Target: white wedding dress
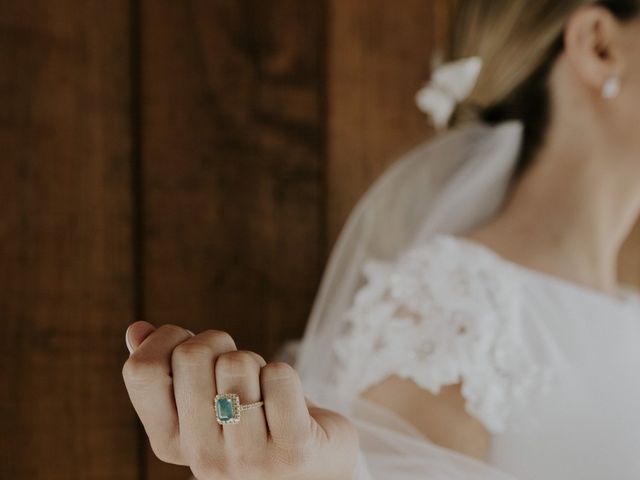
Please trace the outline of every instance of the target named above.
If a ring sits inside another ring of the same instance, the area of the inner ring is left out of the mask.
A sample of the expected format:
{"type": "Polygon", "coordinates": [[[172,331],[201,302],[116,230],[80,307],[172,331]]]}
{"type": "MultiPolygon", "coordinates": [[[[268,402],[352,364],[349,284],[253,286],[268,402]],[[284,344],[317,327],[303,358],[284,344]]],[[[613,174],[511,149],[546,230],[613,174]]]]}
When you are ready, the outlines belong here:
{"type": "MultiPolygon", "coordinates": [[[[363,270],[367,280],[356,296],[353,307],[345,314],[344,331],[333,345],[342,364],[336,375],[337,387],[334,392],[350,397],[392,374],[414,380],[421,387],[436,394],[441,386],[462,381],[467,410],[482,422],[492,434],[489,464],[521,479],[632,480],[640,476],[640,299],[629,286],[613,297],[510,262],[480,244],[454,235],[437,235],[407,251],[395,263],[368,262],[363,270]]],[[[376,476],[376,468],[369,467],[374,478],[402,478],[402,458],[407,452],[397,452],[397,475],[376,476]]],[[[417,442],[420,435],[404,426],[408,444],[417,442]]],[[[431,478],[426,470],[423,477],[413,474],[407,478],[431,478]]]]}

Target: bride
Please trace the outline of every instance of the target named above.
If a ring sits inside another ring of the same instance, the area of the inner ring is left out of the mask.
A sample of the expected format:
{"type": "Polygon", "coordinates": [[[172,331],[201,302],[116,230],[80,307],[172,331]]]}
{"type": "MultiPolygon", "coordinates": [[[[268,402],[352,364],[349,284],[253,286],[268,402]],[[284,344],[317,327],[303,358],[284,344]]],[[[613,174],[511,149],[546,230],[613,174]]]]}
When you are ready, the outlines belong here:
{"type": "Polygon", "coordinates": [[[125,335],[131,354],[122,371],[129,394],[159,459],[190,467],[197,479],[394,479],[636,479],[640,471],[640,295],[617,279],[618,252],[640,214],[640,0],[459,0],[457,4],[450,62],[440,64],[416,100],[443,132],[392,165],[360,201],[352,213],[332,253],[319,290],[304,339],[297,350],[296,370],[281,362],[267,363],[258,354],[238,350],[230,335],[213,330],[195,334],[176,326],[136,322],[125,335]]]}

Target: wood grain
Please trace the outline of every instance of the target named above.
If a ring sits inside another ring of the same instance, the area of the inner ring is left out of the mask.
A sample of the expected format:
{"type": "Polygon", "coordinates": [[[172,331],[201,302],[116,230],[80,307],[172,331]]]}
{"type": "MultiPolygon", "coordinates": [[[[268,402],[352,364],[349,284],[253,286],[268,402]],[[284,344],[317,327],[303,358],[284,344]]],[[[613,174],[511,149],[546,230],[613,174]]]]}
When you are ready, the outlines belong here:
{"type": "Polygon", "coordinates": [[[426,120],[415,106],[414,95],[428,77],[434,46],[440,42],[446,33],[442,27],[446,2],[441,1],[403,0],[392,5],[383,0],[330,0],[328,24],[328,109],[327,200],[329,243],[333,243],[349,212],[365,190],[393,160],[432,133],[426,120]]]}
{"type": "MultiPolygon", "coordinates": [[[[323,2],[290,0],[254,1],[169,1],[147,0],[142,2],[142,85],[143,97],[142,132],[144,239],[144,308],[146,319],[157,324],[181,323],[196,331],[212,328],[229,331],[242,349],[254,349],[269,357],[285,339],[301,336],[318,282],[324,258],[323,70],[323,2]]],[[[179,478],[184,472],[150,460],[149,479],[179,478]]]]}
{"type": "Polygon", "coordinates": [[[132,320],[132,289],[130,162],[129,30],[128,1],[115,0],[106,7],[98,2],[41,0],[30,2],[0,1],[0,146],[0,202],[3,220],[0,224],[0,346],[0,477],[8,479],[109,479],[132,480],[138,477],[137,445],[138,435],[135,420],[122,384],[120,370],[126,351],[123,344],[124,327],[132,320]]]}

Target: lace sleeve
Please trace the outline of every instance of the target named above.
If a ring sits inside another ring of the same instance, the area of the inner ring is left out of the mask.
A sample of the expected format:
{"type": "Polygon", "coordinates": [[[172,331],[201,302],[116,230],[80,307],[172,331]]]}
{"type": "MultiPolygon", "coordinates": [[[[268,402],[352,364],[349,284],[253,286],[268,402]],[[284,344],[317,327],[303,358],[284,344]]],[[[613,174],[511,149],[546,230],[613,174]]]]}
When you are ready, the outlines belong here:
{"type": "Polygon", "coordinates": [[[504,431],[514,406],[522,402],[537,384],[541,372],[527,352],[519,322],[518,286],[514,275],[494,258],[488,255],[474,255],[460,249],[451,238],[437,237],[407,251],[395,262],[367,261],[363,268],[365,283],[355,296],[352,306],[345,314],[343,331],[336,340],[334,350],[342,366],[338,375],[338,388],[355,394],[393,374],[413,380],[421,387],[435,394],[444,386],[461,382],[467,411],[481,421],[491,433],[504,431]]]}

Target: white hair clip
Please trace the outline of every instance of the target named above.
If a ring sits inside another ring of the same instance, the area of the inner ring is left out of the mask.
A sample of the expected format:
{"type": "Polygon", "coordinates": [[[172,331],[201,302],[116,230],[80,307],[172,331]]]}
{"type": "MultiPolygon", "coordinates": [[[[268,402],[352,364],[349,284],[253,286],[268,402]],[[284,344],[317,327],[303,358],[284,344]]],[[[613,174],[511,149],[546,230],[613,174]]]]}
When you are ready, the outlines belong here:
{"type": "Polygon", "coordinates": [[[474,88],[482,68],[482,61],[480,57],[475,56],[443,64],[434,69],[430,82],[421,89],[416,95],[416,102],[420,110],[432,117],[434,125],[437,129],[446,128],[458,102],[468,97],[474,88]]]}

